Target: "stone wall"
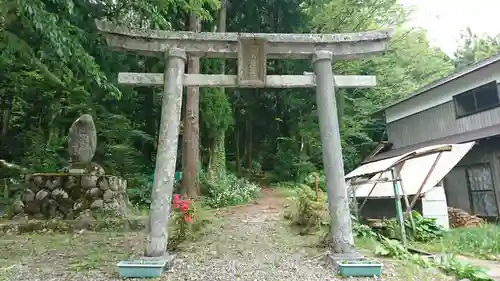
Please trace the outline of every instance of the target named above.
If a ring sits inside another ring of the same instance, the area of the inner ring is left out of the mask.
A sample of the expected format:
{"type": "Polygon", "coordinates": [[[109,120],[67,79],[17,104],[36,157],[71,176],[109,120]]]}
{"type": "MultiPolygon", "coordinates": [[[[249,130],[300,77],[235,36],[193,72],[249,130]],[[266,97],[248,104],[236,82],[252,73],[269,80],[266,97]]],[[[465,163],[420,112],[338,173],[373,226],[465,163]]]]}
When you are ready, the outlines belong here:
{"type": "Polygon", "coordinates": [[[127,215],[130,203],[126,192],[127,184],[126,180],[116,176],[107,175],[85,174],[57,173],[38,173],[26,176],[26,188],[16,198],[12,206],[11,210],[13,217],[26,216],[37,219],[51,219],[55,218],[64,219],[74,219],[91,214],[102,214],[108,216],[123,217],[127,215]]]}

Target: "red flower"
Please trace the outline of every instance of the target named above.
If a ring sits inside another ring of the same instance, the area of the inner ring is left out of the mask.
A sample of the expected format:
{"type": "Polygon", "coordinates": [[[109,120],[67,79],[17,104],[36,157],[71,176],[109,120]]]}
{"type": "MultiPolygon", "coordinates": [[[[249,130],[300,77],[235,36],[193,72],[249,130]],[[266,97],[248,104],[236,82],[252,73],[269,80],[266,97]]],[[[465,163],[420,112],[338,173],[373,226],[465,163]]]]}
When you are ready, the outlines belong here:
{"type": "Polygon", "coordinates": [[[182,202],[179,208],[181,212],[184,212],[188,210],[189,208],[189,206],[183,203],[182,202]]]}
{"type": "Polygon", "coordinates": [[[176,202],[180,201],[180,195],[178,194],[174,194],[173,197],[173,201],[176,202]]]}
{"type": "Polygon", "coordinates": [[[184,221],[189,223],[193,221],[192,217],[188,214],[184,214],[184,221]]]}
{"type": "Polygon", "coordinates": [[[175,202],[173,206],[174,209],[177,209],[181,206],[179,204],[175,202]]]}

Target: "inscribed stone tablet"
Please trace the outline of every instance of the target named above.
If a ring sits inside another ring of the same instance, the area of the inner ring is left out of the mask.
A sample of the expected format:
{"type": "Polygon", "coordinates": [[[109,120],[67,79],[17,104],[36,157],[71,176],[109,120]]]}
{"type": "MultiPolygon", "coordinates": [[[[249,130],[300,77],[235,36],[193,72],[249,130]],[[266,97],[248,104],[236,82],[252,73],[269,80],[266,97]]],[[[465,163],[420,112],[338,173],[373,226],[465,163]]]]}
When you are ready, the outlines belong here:
{"type": "Polygon", "coordinates": [[[240,38],[239,41],[238,66],[238,80],[239,86],[248,87],[263,87],[266,82],[267,59],[266,52],[266,40],[261,38],[240,38]]]}

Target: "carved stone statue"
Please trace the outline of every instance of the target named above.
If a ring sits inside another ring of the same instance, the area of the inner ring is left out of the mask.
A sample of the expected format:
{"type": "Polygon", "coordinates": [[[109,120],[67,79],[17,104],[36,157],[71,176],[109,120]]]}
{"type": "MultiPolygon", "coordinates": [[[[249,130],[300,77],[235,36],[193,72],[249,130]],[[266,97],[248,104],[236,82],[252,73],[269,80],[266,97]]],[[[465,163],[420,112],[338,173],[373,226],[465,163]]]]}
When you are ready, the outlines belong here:
{"type": "Polygon", "coordinates": [[[77,119],[72,125],[69,131],[68,140],[68,152],[70,159],[70,163],[89,163],[92,159],[94,155],[96,150],[97,137],[96,128],[92,116],[88,114],[84,114],[77,119]]]}

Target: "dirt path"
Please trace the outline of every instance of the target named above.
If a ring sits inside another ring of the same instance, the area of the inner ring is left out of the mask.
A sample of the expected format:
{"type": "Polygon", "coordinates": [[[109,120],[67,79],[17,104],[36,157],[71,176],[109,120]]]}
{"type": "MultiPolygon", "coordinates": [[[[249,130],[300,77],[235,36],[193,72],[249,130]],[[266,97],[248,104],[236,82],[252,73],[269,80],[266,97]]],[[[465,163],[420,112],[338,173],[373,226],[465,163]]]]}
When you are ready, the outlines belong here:
{"type": "MultiPolygon", "coordinates": [[[[324,266],[322,249],[317,248],[317,238],[297,235],[290,230],[288,222],[283,220],[282,214],[286,200],[275,191],[263,188],[261,199],[257,202],[226,209],[221,212],[221,219],[207,229],[207,233],[198,241],[183,247],[178,255],[174,265],[161,279],[174,281],[195,280],[211,281],[222,280],[227,281],[240,280],[244,281],[265,280],[269,281],[298,280],[302,281],[355,280],[373,280],[373,278],[343,279],[337,277],[333,269],[324,266]]],[[[84,233],[82,234],[37,234],[18,236],[0,237],[0,246],[4,258],[0,257],[0,280],[20,281],[25,280],[63,281],[70,280],[93,281],[103,281],[118,280],[115,265],[120,260],[141,255],[144,237],[144,233],[84,233]]],[[[429,275],[406,267],[396,269],[392,262],[385,262],[383,280],[446,280],[429,275]]]]}

